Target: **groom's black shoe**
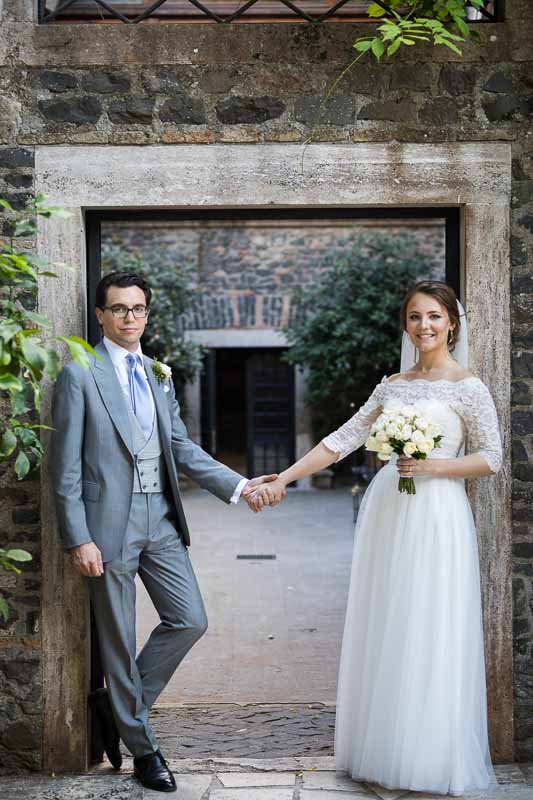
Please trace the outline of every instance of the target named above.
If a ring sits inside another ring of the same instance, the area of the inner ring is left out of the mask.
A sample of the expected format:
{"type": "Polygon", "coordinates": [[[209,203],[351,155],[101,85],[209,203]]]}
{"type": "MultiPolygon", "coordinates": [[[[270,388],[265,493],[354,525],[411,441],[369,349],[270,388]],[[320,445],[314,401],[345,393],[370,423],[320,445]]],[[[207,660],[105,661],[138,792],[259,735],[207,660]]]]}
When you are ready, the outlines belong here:
{"type": "Polygon", "coordinates": [[[97,735],[100,733],[101,743],[106,754],[114,769],[119,770],[122,764],[122,756],[120,750],[120,738],[119,733],[112,710],[107,689],[101,688],[92,693],[89,699],[95,710],[97,727],[97,735]]]}
{"type": "Polygon", "coordinates": [[[175,779],[160,751],[158,751],[139,757],[134,758],[134,774],[144,787],[153,790],[165,792],[172,792],[177,789],[175,779]]]}

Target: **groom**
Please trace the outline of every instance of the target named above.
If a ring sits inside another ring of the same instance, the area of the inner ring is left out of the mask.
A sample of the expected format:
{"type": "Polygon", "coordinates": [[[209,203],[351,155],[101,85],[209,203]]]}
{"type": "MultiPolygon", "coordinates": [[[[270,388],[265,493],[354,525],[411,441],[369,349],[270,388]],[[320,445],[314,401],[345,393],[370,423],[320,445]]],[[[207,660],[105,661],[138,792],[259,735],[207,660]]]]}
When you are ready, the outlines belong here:
{"type": "Polygon", "coordinates": [[[247,499],[253,488],[277,476],[265,476],[249,481],[213,459],[188,437],[167,368],[142,355],[140,343],[150,311],[151,289],[138,275],[119,272],[106,275],[97,286],[95,312],[104,337],[95,349],[99,356],[86,371],[71,361],[57,379],[53,400],[53,440],[52,471],[60,531],[74,568],[86,577],[96,621],[107,690],[100,690],[93,696],[107,754],[116,769],[121,765],[119,735],[133,755],[135,775],[147,789],[175,791],[175,779],[160,752],[148,719],[150,709],[183,658],[207,628],[206,613],[187,550],[190,538],[178,487],[178,468],[227,504],[247,499]],[[161,619],[136,659],[135,618],[135,577],[139,573],[161,619]]]}

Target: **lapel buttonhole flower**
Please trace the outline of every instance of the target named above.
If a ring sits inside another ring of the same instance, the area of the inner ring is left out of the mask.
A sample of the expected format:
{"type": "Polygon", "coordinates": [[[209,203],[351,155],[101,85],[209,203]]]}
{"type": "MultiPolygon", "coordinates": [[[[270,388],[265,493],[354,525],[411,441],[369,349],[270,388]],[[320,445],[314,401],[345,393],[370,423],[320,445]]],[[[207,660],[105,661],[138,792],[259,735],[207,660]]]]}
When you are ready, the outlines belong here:
{"type": "Polygon", "coordinates": [[[171,368],[166,364],[161,362],[155,357],[152,364],[152,370],[155,377],[158,383],[162,383],[167,379],[171,377],[172,373],[171,368]]]}

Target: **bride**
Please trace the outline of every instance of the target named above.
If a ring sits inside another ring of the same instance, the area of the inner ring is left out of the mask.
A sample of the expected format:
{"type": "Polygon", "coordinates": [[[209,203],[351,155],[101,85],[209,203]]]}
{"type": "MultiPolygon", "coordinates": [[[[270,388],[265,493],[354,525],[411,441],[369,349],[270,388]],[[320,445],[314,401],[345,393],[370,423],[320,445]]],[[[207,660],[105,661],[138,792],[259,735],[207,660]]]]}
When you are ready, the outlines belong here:
{"type": "Polygon", "coordinates": [[[287,484],[324,468],[364,444],[371,426],[383,409],[414,405],[443,430],[442,445],[423,461],[393,456],[368,487],[358,515],[338,687],[335,745],[337,769],[348,771],[353,778],[392,788],[456,795],[487,787],[494,777],[488,746],[484,654],[476,531],[463,479],[492,475],[501,468],[501,447],[495,407],[487,387],[467,369],[466,319],[452,288],[441,282],[425,281],[411,288],[400,310],[404,334],[401,373],[382,380],[363,407],[355,415],[272,482],[254,491],[256,509],[281,501],[287,484]],[[415,478],[416,494],[411,496],[398,491],[398,475],[415,478]],[[468,437],[468,456],[463,454],[464,437],[468,437]]]}

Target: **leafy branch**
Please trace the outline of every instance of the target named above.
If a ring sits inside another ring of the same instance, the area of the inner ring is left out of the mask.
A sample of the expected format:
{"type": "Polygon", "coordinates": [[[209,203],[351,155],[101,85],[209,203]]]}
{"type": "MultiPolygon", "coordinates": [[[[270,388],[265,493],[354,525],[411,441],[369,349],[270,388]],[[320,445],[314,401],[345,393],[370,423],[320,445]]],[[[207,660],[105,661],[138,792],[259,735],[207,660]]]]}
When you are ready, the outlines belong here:
{"type": "MultiPolygon", "coordinates": [[[[21,571],[14,562],[26,562],[32,560],[31,554],[24,550],[16,549],[5,550],[4,548],[0,548],[0,566],[6,571],[12,571],[20,575],[21,571]]],[[[9,609],[6,599],[0,596],[0,614],[7,623],[9,616],[9,609]]]]}
{"type": "Polygon", "coordinates": [[[468,5],[478,10],[483,8],[485,0],[388,0],[387,4],[375,2],[370,5],[367,12],[371,18],[383,18],[383,23],[379,25],[375,36],[359,37],[352,46],[361,53],[370,52],[379,61],[385,53],[389,58],[402,46],[414,46],[418,41],[446,47],[459,55],[463,54],[457,43],[464,43],[471,33],[466,21],[468,5]],[[409,9],[402,15],[397,9],[401,7],[409,9]]]}
{"type": "Polygon", "coordinates": [[[0,198],[0,206],[7,224],[8,237],[0,241],[0,395],[0,462],[14,459],[17,478],[22,480],[32,468],[40,465],[44,453],[40,438],[40,430],[49,426],[29,422],[26,417],[33,412],[38,415],[41,407],[42,393],[41,383],[45,377],[55,380],[61,368],[59,355],[49,341],[61,341],[68,346],[71,357],[84,368],[89,365],[89,355],[97,356],[92,347],[82,338],[75,336],[48,336],[48,341],[43,338],[52,326],[47,318],[33,310],[37,304],[39,279],[59,277],[49,269],[49,264],[39,256],[22,248],[20,238],[36,234],[37,218],[64,217],[69,213],[63,209],[45,205],[46,196],[39,194],[29,202],[22,211],[16,211],[7,200],[0,198]]]}

